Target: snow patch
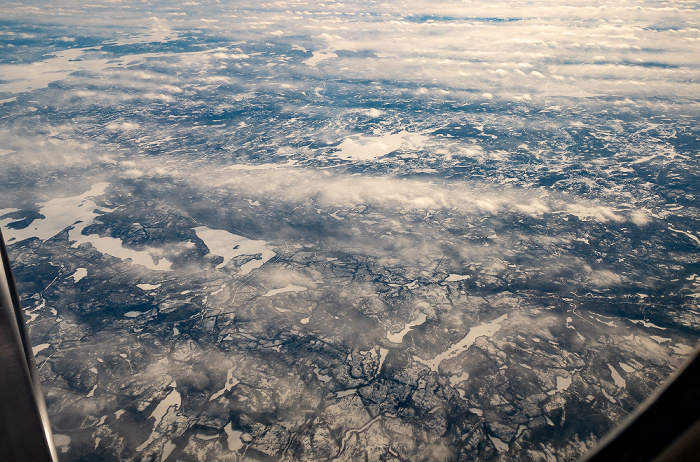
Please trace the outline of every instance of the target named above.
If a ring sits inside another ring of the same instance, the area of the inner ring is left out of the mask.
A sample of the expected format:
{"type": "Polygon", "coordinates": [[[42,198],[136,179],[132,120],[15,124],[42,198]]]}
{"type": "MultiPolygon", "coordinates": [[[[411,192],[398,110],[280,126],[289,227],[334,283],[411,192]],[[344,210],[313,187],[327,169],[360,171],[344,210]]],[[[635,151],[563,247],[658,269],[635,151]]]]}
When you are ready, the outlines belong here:
{"type": "MultiPolygon", "coordinates": [[[[154,248],[148,248],[144,250],[134,250],[123,247],[123,243],[120,239],[109,237],[101,237],[95,234],[84,235],[82,231],[100,215],[94,211],[100,209],[92,198],[104,194],[109,184],[102,182],[93,184],[89,190],[78,196],[55,198],[43,203],[38,204],[44,218],[35,220],[32,225],[22,229],[7,229],[5,232],[7,241],[20,241],[34,237],[44,241],[69,228],[69,240],[73,242],[72,247],[76,248],[82,244],[88,243],[101,253],[110,255],[123,260],[131,259],[131,263],[140,265],[153,270],[170,270],[171,264],[168,260],[162,257],[162,250],[154,248]]],[[[14,219],[0,220],[0,226],[5,225],[14,219]]]]}
{"type": "Polygon", "coordinates": [[[335,58],[339,55],[331,51],[327,50],[318,50],[312,52],[312,57],[309,58],[303,61],[303,63],[311,67],[315,67],[321,62],[330,59],[335,58]]]}
{"type": "Polygon", "coordinates": [[[665,327],[661,327],[650,322],[649,322],[642,320],[629,320],[633,323],[640,324],[647,328],[653,328],[661,330],[666,330],[666,328],[665,327]]]}
{"type": "Polygon", "coordinates": [[[395,334],[392,334],[391,331],[387,331],[387,337],[390,342],[395,343],[401,343],[405,335],[416,326],[422,325],[426,321],[427,317],[424,313],[421,312],[416,320],[412,321],[405,325],[403,329],[399,332],[395,334]]]}
{"type": "Polygon", "coordinates": [[[129,311],[124,314],[125,317],[130,318],[134,318],[148,313],[148,311],[141,312],[137,311],[129,311]]]}
{"type": "Polygon", "coordinates": [[[556,379],[556,388],[558,392],[561,392],[567,389],[572,383],[572,377],[570,377],[566,378],[561,376],[557,376],[556,379]]]}
{"type": "Polygon", "coordinates": [[[143,451],[159,434],[158,429],[163,420],[172,408],[176,413],[181,405],[181,396],[175,388],[177,383],[173,382],[170,385],[172,388],[171,392],[159,403],[151,414],[149,418],[154,418],[155,420],[154,428],[149,437],[146,441],[136,448],[137,453],[143,451]]]}
{"type": "Polygon", "coordinates": [[[252,270],[260,267],[277,254],[267,248],[265,240],[252,240],[245,237],[233,234],[223,230],[213,229],[203,226],[194,228],[197,235],[205,244],[209,249],[212,254],[222,256],[225,260],[215,268],[221,268],[225,266],[234,258],[238,256],[252,256],[256,257],[247,262],[240,267],[241,274],[249,274],[252,270]]]}
{"type": "Polygon", "coordinates": [[[469,374],[466,372],[462,372],[462,374],[458,375],[453,375],[449,378],[451,387],[452,386],[454,386],[469,379],[469,374]]]}
{"type": "Polygon", "coordinates": [[[377,136],[354,136],[344,139],[338,147],[339,151],[336,155],[340,158],[346,160],[364,161],[378,158],[388,154],[398,149],[405,144],[414,148],[419,145],[423,144],[426,137],[422,135],[401,131],[402,132],[391,134],[389,133],[377,136]]]}
{"type": "Polygon", "coordinates": [[[418,362],[426,365],[430,367],[433,372],[438,372],[440,364],[444,361],[455,357],[462,352],[467,350],[478,338],[483,336],[490,337],[494,335],[501,328],[501,324],[507,319],[508,315],[504,314],[498,318],[489,322],[483,323],[472,328],[465,337],[446,351],[437,355],[433,360],[425,360],[416,356],[412,357],[418,362]]]}
{"type": "Polygon", "coordinates": [[[82,279],[87,276],[88,273],[86,268],[79,268],[70,276],[73,277],[75,283],[79,282],[82,279]]]}
{"type": "Polygon", "coordinates": [[[625,380],[612,365],[608,364],[608,366],[611,372],[611,375],[614,381],[615,385],[619,387],[620,388],[625,388],[626,384],[625,380]]]}
{"type": "Polygon", "coordinates": [[[489,437],[492,442],[496,448],[498,452],[507,452],[509,448],[508,444],[503,441],[495,436],[489,435],[489,437]]]}
{"type": "Polygon", "coordinates": [[[35,356],[40,352],[49,347],[50,347],[50,344],[48,343],[44,343],[33,347],[32,350],[34,356],[35,356]]]}
{"type": "Polygon", "coordinates": [[[341,398],[352,395],[356,393],[357,389],[353,388],[346,390],[344,390],[336,392],[336,396],[337,398],[341,398]]]}
{"type": "Polygon", "coordinates": [[[240,450],[243,446],[243,442],[242,438],[243,432],[235,430],[233,430],[232,421],[223,428],[227,436],[227,445],[230,452],[236,452],[240,450]]]}
{"type": "Polygon", "coordinates": [[[569,388],[572,382],[572,377],[566,378],[562,376],[556,376],[556,389],[548,391],[547,394],[551,396],[559,392],[562,392],[569,388]]]}
{"type": "Polygon", "coordinates": [[[232,368],[227,371],[227,376],[225,384],[223,388],[211,396],[210,401],[214,400],[224,394],[224,392],[232,390],[234,386],[240,383],[240,380],[235,377],[234,374],[235,368],[232,368]]]}
{"type": "Polygon", "coordinates": [[[166,461],[172,452],[176,447],[177,446],[170,441],[167,441],[164,445],[162,452],[160,461],[162,462],[166,461]]]}
{"type": "Polygon", "coordinates": [[[55,446],[60,449],[61,453],[66,453],[70,447],[71,439],[69,436],[60,434],[54,434],[53,437],[55,446]]]}
{"type": "Polygon", "coordinates": [[[455,282],[469,279],[471,277],[468,275],[450,274],[448,278],[445,279],[446,282],[455,282]]]}
{"type": "Polygon", "coordinates": [[[388,350],[384,348],[380,348],[379,352],[380,360],[379,364],[377,368],[377,375],[381,372],[383,365],[384,362],[388,353],[388,350]]]}
{"type": "Polygon", "coordinates": [[[621,368],[627,373],[632,373],[636,370],[633,367],[625,363],[621,362],[618,363],[620,367],[621,368]]]}
{"type": "Polygon", "coordinates": [[[321,370],[319,367],[315,367],[313,371],[316,375],[318,380],[325,383],[329,383],[332,378],[331,376],[325,375],[320,372],[321,370]]]}
{"type": "Polygon", "coordinates": [[[292,292],[297,292],[306,291],[307,289],[306,287],[293,285],[294,284],[289,284],[282,288],[277,289],[273,289],[269,291],[265,294],[263,296],[267,297],[276,295],[281,293],[292,292]]]}
{"type": "Polygon", "coordinates": [[[672,345],[671,347],[674,351],[677,354],[684,355],[688,355],[693,353],[694,352],[694,348],[690,346],[678,343],[676,345],[672,345]]]}

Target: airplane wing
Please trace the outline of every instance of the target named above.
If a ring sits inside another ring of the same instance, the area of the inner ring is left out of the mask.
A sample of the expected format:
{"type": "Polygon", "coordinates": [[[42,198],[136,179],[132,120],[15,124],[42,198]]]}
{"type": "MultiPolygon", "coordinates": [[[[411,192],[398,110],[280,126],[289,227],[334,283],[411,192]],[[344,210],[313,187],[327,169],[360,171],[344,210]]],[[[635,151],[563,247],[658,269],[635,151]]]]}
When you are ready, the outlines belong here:
{"type": "Polygon", "coordinates": [[[10,267],[4,242],[0,231],[0,252],[3,256],[0,269],[0,461],[50,461],[54,462],[58,460],[50,426],[46,407],[40,386],[37,369],[26,329],[24,317],[10,267]]]}

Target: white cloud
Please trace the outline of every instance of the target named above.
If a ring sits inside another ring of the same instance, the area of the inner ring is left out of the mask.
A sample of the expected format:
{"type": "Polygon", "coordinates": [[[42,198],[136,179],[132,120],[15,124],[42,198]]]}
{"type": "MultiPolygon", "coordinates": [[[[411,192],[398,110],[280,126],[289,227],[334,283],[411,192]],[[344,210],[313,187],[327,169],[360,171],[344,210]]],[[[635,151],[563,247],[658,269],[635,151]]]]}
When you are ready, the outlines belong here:
{"type": "Polygon", "coordinates": [[[370,117],[375,118],[382,116],[384,112],[380,110],[375,108],[372,108],[365,111],[364,110],[364,114],[370,117]]]}
{"type": "Polygon", "coordinates": [[[160,101],[163,102],[173,102],[176,100],[171,95],[160,93],[152,92],[148,92],[144,94],[143,93],[143,97],[147,99],[160,101]]]}
{"type": "Polygon", "coordinates": [[[413,134],[403,131],[398,133],[375,136],[355,136],[344,139],[338,147],[339,151],[335,154],[341,159],[366,161],[381,157],[394,151],[405,145],[415,147],[421,144],[425,137],[419,134],[413,134]]]}
{"type": "Polygon", "coordinates": [[[104,127],[109,130],[118,131],[130,131],[138,129],[140,126],[138,123],[121,121],[123,122],[111,122],[104,127]]]}

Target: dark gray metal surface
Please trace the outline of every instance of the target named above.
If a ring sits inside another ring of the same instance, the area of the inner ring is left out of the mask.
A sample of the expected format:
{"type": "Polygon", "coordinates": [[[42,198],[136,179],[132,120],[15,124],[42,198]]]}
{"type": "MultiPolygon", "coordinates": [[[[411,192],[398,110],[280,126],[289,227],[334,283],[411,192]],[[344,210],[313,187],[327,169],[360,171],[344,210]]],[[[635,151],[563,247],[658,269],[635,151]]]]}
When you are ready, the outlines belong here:
{"type": "Polygon", "coordinates": [[[34,358],[26,329],[24,317],[14,283],[5,246],[0,231],[0,252],[2,256],[2,263],[0,267],[0,461],[57,461],[48,415],[41,390],[34,358]]]}

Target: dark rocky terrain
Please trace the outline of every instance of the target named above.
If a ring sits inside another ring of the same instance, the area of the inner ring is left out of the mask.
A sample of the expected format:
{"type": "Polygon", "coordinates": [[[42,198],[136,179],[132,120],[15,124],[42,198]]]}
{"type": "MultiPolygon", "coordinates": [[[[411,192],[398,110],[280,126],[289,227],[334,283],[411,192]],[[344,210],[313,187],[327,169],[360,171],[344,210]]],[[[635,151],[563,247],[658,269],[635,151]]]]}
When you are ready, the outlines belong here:
{"type": "Polygon", "coordinates": [[[247,4],[80,4],[64,0],[38,11],[31,4],[11,3],[0,27],[0,224],[10,252],[62,460],[95,460],[575,460],[650,395],[695,348],[700,330],[698,57],[693,48],[699,39],[696,7],[627,2],[602,9],[449,3],[247,4]]]}

